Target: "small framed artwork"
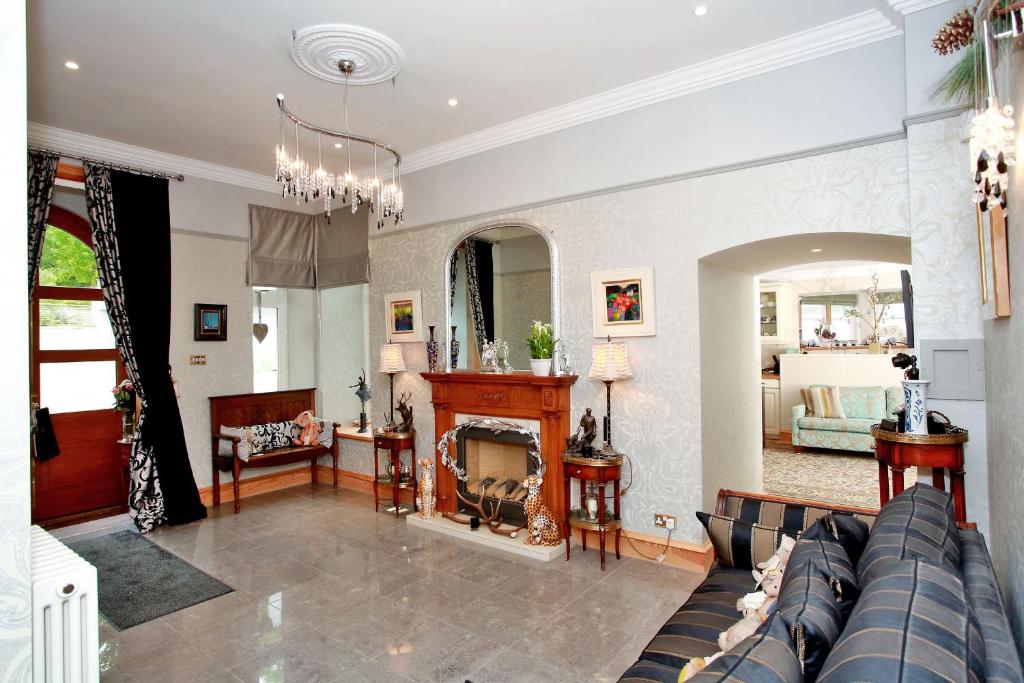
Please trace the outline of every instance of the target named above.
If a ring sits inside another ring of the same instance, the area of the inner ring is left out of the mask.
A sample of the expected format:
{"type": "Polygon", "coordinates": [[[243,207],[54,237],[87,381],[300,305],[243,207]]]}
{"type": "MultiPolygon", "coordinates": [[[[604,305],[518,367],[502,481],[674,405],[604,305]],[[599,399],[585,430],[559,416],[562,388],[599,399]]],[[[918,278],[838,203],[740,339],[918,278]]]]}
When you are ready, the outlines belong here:
{"type": "Polygon", "coordinates": [[[421,298],[419,290],[410,291],[393,293],[386,295],[385,302],[387,329],[388,336],[392,342],[423,342],[423,331],[421,311],[421,298]]]}
{"type": "Polygon", "coordinates": [[[194,341],[227,341],[227,305],[196,303],[194,307],[194,341]]]}
{"type": "Polygon", "coordinates": [[[653,267],[639,267],[592,273],[593,326],[595,337],[651,336],[656,335],[653,267]]]}

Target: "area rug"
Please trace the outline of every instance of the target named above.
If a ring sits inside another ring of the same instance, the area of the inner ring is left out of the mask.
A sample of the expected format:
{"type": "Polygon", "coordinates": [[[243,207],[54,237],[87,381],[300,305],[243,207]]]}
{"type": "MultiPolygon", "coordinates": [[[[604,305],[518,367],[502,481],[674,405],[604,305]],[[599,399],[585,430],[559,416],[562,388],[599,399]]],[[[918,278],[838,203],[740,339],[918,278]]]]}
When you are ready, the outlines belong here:
{"type": "Polygon", "coordinates": [[[99,610],[117,629],[126,629],[233,591],[230,587],[160,547],[135,531],[121,531],[116,533],[68,543],[70,548],[97,568],[99,587],[99,610]]]}
{"type": "MultiPolygon", "coordinates": [[[[878,464],[872,454],[836,453],[806,450],[800,453],[791,451],[766,448],[764,452],[763,471],[763,484],[765,492],[783,496],[824,501],[838,504],[869,508],[879,508],[878,464]]],[[[917,476],[914,467],[905,471],[905,488],[915,484],[917,476]]]]}

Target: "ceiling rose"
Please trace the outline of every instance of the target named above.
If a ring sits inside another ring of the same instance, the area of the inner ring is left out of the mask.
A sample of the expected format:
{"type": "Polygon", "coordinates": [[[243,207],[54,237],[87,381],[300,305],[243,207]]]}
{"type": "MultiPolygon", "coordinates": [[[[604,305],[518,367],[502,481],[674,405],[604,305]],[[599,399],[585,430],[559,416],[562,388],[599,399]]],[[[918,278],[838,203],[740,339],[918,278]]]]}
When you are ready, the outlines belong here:
{"type": "Polygon", "coordinates": [[[345,83],[345,76],[339,69],[339,62],[348,61],[354,64],[354,68],[348,79],[350,85],[371,85],[391,80],[399,73],[405,54],[397,43],[381,33],[359,26],[340,24],[320,24],[293,31],[292,58],[301,69],[320,79],[336,83],[345,83]]]}

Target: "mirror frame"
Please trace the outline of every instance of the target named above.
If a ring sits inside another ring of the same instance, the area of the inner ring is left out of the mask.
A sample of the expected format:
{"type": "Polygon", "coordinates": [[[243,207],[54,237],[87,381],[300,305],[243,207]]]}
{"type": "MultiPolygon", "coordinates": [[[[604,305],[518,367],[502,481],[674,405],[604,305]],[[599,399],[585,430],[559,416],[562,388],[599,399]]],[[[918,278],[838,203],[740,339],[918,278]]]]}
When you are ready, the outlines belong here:
{"type": "MultiPolygon", "coordinates": [[[[549,249],[551,298],[551,325],[555,339],[561,339],[560,306],[560,294],[559,281],[560,273],[558,248],[551,231],[528,221],[515,219],[492,221],[475,226],[462,232],[446,253],[444,271],[443,297],[445,306],[445,328],[444,337],[447,341],[444,352],[444,367],[446,372],[451,372],[451,324],[452,314],[449,295],[452,256],[464,240],[487,230],[502,227],[517,227],[529,229],[543,237],[549,249]]],[[[560,374],[559,363],[561,352],[561,344],[557,344],[552,359],[554,374],[560,374]]],[[[528,371],[530,368],[520,368],[516,371],[528,371]]]]}

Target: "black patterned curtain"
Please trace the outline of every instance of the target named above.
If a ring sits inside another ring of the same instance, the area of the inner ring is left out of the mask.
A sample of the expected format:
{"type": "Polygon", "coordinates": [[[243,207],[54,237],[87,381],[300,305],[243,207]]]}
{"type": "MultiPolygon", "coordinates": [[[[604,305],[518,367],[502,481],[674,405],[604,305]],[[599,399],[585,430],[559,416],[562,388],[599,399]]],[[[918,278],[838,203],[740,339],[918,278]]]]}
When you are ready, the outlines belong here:
{"type": "Polygon", "coordinates": [[[458,265],[458,248],[453,253],[450,260],[449,291],[449,309],[453,309],[456,290],[457,275],[458,265]]]}
{"type": "Polygon", "coordinates": [[[475,246],[481,241],[470,238],[465,240],[465,258],[467,293],[467,298],[471,313],[475,342],[478,353],[482,353],[482,347],[485,342],[490,341],[485,323],[484,304],[482,297],[480,273],[478,271],[478,251],[475,246]]]}
{"type": "Polygon", "coordinates": [[[146,532],[164,522],[175,524],[192,522],[207,515],[200,500],[188,457],[180,414],[169,371],[170,307],[170,227],[166,180],[117,171],[97,165],[86,163],[86,197],[101,286],[120,356],[142,405],[131,456],[129,504],[130,515],[139,531],[146,532]]]}
{"type": "Polygon", "coordinates": [[[39,267],[47,220],[48,219],[59,155],[47,152],[30,151],[28,155],[28,293],[31,300],[39,267]]]}

